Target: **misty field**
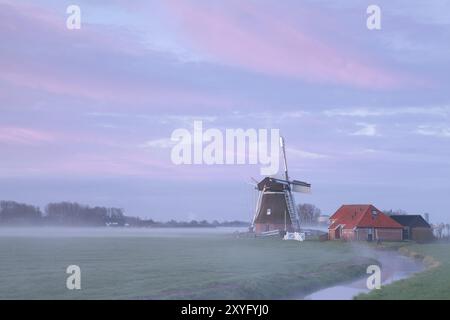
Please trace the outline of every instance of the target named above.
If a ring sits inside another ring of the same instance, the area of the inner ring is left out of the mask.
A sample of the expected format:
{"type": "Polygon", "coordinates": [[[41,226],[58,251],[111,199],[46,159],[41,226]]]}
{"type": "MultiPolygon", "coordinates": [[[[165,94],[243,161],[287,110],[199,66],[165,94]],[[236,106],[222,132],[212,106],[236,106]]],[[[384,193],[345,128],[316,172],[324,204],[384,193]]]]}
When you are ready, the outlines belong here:
{"type": "Polygon", "coordinates": [[[79,230],[63,229],[55,231],[51,229],[17,230],[0,229],[0,299],[237,299],[259,299],[300,297],[320,288],[351,279],[365,274],[365,268],[372,261],[362,256],[348,244],[329,242],[308,242],[284,241],[277,239],[238,239],[230,231],[198,230],[157,230],[93,229],[79,230]],[[81,269],[81,290],[66,290],[66,268],[70,265],[78,265],[81,269]]]}

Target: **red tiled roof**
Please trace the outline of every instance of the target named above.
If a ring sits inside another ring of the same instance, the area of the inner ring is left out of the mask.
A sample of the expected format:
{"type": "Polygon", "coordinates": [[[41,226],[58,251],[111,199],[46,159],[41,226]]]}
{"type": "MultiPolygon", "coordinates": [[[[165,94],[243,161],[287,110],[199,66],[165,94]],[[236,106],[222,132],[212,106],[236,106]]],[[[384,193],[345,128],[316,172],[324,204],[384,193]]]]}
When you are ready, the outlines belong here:
{"type": "Polygon", "coordinates": [[[365,228],[363,227],[384,228],[402,228],[402,226],[394,220],[388,216],[383,213],[372,205],[343,205],[330,218],[334,222],[330,225],[329,229],[334,229],[341,224],[345,229],[353,229],[354,227],[358,227],[365,228]]]}
{"type": "Polygon", "coordinates": [[[338,219],[340,218],[356,212],[364,212],[372,205],[342,205],[330,218],[330,220],[338,219]]]}

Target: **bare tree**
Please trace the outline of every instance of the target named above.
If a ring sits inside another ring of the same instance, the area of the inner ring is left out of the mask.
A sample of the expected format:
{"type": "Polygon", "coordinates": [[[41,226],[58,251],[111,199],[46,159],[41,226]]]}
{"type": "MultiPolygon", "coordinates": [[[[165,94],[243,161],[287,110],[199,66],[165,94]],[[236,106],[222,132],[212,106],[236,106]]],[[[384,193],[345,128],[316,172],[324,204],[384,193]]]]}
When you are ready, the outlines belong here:
{"type": "Polygon", "coordinates": [[[309,224],[313,224],[317,223],[318,219],[321,214],[321,210],[314,205],[312,204],[304,203],[306,204],[299,204],[298,206],[298,210],[300,218],[300,222],[302,223],[309,224]]]}
{"type": "Polygon", "coordinates": [[[443,233],[443,232],[445,225],[442,223],[440,223],[434,226],[434,230],[436,231],[436,236],[437,234],[438,239],[442,239],[443,233]]]}
{"type": "Polygon", "coordinates": [[[405,210],[399,209],[394,210],[390,209],[388,210],[383,210],[383,213],[390,216],[393,215],[407,215],[407,212],[405,210]]]}

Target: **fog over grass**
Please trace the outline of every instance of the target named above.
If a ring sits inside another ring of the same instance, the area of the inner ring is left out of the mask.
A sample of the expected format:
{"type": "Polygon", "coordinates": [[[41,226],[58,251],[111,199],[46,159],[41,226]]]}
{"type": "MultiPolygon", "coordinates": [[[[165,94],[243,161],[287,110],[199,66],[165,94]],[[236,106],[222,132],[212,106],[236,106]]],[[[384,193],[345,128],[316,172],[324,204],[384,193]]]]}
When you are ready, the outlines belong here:
{"type": "Polygon", "coordinates": [[[332,242],[305,241],[301,243],[296,241],[283,241],[279,239],[237,238],[233,235],[235,228],[169,229],[87,228],[83,229],[67,228],[0,228],[0,254],[2,258],[0,266],[0,299],[273,299],[304,295],[324,287],[363,276],[367,265],[373,263],[372,258],[361,256],[350,245],[332,242]],[[68,265],[78,265],[81,269],[81,290],[66,290],[67,270],[68,265]]]}

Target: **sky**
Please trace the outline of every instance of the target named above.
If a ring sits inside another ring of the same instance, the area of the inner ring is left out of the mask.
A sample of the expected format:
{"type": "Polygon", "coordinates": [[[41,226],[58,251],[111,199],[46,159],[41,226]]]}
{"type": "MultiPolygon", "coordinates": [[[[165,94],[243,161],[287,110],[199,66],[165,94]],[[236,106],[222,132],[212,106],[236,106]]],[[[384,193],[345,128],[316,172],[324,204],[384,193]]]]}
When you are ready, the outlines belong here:
{"type": "Polygon", "coordinates": [[[411,213],[429,213],[433,222],[450,222],[450,0],[347,1],[313,0],[145,1],[108,0],[86,1],[42,0],[30,1],[0,0],[0,199],[21,201],[43,206],[48,202],[75,201],[91,205],[123,207],[128,215],[164,220],[175,219],[240,220],[249,221],[253,214],[256,194],[250,178],[261,179],[259,165],[175,165],[171,160],[171,133],[178,128],[192,129],[194,121],[202,121],[205,128],[279,129],[286,142],[290,177],[312,183],[312,193],[296,195],[296,201],[316,204],[324,214],[331,214],[342,204],[373,204],[381,209],[401,209],[411,213]],[[381,30],[368,30],[366,8],[372,4],[381,7],[381,30]],[[81,10],[81,29],[67,29],[68,5],[78,5],[81,10]]]}

